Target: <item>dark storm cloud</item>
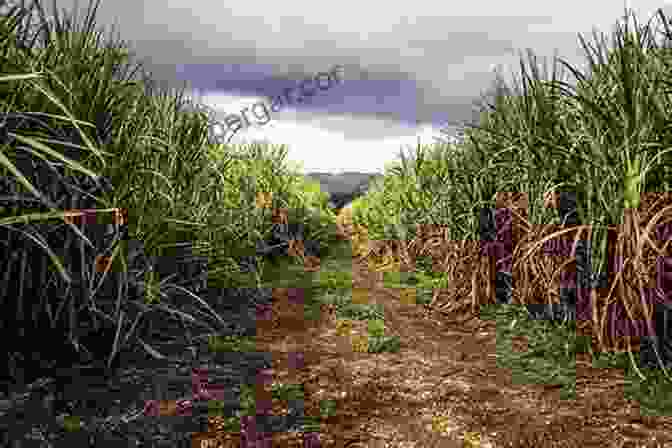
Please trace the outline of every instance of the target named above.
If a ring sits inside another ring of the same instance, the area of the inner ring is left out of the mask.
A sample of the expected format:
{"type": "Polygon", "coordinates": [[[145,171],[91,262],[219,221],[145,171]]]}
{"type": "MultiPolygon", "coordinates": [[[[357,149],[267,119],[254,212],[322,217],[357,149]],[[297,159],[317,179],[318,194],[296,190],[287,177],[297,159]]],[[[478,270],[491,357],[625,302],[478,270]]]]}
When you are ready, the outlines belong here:
{"type": "MultiPolygon", "coordinates": [[[[614,1],[516,2],[457,2],[367,3],[344,0],[333,2],[256,3],[238,1],[102,0],[95,22],[108,30],[115,24],[121,38],[129,43],[153,78],[177,89],[184,85],[205,95],[222,94],[270,98],[337,64],[343,66],[346,76],[342,84],[293,107],[292,120],[317,123],[325,129],[338,129],[358,138],[375,138],[400,132],[390,124],[408,125],[431,123],[441,127],[448,121],[470,120],[474,115],[474,103],[494,80],[493,69],[502,65],[505,78],[510,81],[512,71],[519,77],[520,52],[530,47],[539,57],[546,57],[546,66],[550,71],[554,50],[574,66],[585,67],[585,58],[576,34],[587,36],[594,26],[607,33],[622,14],[622,5],[614,1]],[[356,121],[357,117],[381,119],[381,126],[363,126],[356,121]],[[329,121],[324,117],[346,114],[354,120],[329,121]]],[[[662,2],[649,0],[634,6],[646,19],[662,2]]],[[[72,10],[75,1],[58,0],[58,9],[72,10]]],[[[82,13],[89,2],[79,1],[82,13]]]]}

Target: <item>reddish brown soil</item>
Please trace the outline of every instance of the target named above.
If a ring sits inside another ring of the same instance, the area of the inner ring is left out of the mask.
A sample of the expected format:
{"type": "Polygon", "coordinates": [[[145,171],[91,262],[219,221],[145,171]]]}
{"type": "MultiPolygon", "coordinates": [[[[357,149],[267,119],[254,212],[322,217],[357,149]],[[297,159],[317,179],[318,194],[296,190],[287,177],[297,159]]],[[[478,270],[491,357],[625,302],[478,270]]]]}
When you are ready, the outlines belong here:
{"type": "MultiPolygon", "coordinates": [[[[380,275],[368,271],[364,264],[353,265],[355,287],[368,289],[370,302],[383,304],[390,331],[401,338],[401,350],[397,353],[366,354],[353,351],[347,337],[337,335],[333,316],[326,309],[320,322],[303,320],[303,307],[286,301],[286,291],[279,290],[273,323],[260,330],[260,349],[274,353],[274,379],[284,384],[301,383],[306,390],[306,415],[319,416],[319,400],[331,399],[337,402],[336,415],[324,421],[320,438],[322,447],[581,447],[672,447],[672,416],[646,418],[640,415],[638,403],[624,399],[622,370],[591,368],[589,355],[577,355],[576,400],[560,399],[558,386],[539,384],[513,384],[510,371],[497,365],[496,322],[436,313],[420,306],[401,304],[398,291],[385,288],[380,275]],[[290,352],[304,353],[305,365],[299,369],[291,369],[287,361],[290,352]],[[432,431],[433,419],[445,422],[444,432],[432,431]],[[470,433],[481,440],[470,444],[465,439],[470,433]]],[[[275,434],[273,446],[301,446],[300,437],[289,434],[275,434]]],[[[526,340],[517,340],[513,345],[525,351],[526,340]]],[[[354,333],[363,335],[367,328],[355,325],[354,333]]],[[[283,403],[274,403],[274,413],[282,413],[283,403]]]]}

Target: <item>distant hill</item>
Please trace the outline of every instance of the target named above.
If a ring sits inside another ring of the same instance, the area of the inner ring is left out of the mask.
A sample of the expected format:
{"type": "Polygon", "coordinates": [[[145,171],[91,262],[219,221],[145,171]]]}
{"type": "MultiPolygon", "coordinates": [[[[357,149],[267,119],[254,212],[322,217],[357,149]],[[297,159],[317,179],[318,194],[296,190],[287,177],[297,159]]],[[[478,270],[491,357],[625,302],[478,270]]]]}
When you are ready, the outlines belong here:
{"type": "Polygon", "coordinates": [[[337,174],[318,172],[311,172],[306,174],[307,177],[320,183],[322,191],[329,194],[332,204],[337,210],[345,206],[357,197],[363,194],[367,191],[371,181],[375,178],[382,177],[382,174],[376,173],[354,172],[346,172],[337,174]]]}
{"type": "Polygon", "coordinates": [[[347,172],[338,174],[315,172],[311,172],[306,174],[307,177],[317,181],[321,184],[323,191],[332,194],[341,194],[352,193],[363,184],[368,184],[373,178],[382,176],[381,174],[375,173],[353,172],[347,172]]]}

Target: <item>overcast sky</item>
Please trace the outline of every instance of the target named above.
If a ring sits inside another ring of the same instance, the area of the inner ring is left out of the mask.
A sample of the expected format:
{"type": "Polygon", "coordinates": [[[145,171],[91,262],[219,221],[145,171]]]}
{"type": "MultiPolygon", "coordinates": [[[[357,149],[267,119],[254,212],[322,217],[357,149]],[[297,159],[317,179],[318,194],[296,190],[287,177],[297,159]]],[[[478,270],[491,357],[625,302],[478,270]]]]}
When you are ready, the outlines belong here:
{"type": "MultiPolygon", "coordinates": [[[[289,146],[289,160],[302,162],[306,171],[379,171],[403,149],[431,142],[448,123],[473,119],[474,101],[492,85],[496,66],[510,83],[513,72],[518,78],[520,54],[530,47],[551,72],[554,52],[585,73],[586,61],[576,33],[590,38],[593,29],[609,34],[623,13],[622,0],[510,1],[481,0],[392,2],[342,0],[273,2],[229,0],[101,0],[95,22],[109,31],[114,24],[115,36],[126,42],[153,77],[178,88],[187,80],[189,96],[213,108],[219,121],[259,104],[247,113],[248,127],[243,121],[230,126],[238,132],[223,130],[232,143],[262,139],[289,146]],[[283,95],[285,88],[298,87],[299,83],[338,66],[341,80],[329,86],[325,74],[315,96],[270,110],[271,98],[283,95]],[[271,115],[268,120],[261,103],[266,103],[271,115]]],[[[645,22],[661,7],[672,18],[672,2],[661,0],[630,1],[640,24],[645,22]]],[[[73,10],[74,0],[57,0],[58,9],[73,10]]],[[[82,0],[78,2],[82,17],[89,1],[82,0]]],[[[566,73],[564,79],[574,84],[574,78],[566,73]]]]}

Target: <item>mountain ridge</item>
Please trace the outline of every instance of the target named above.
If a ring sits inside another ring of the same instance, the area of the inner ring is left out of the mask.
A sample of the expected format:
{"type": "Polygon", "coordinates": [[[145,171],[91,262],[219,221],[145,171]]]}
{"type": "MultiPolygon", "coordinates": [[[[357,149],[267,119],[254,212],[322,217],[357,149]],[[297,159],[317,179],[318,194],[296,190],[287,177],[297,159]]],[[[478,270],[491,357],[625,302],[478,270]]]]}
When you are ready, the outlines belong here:
{"type": "Polygon", "coordinates": [[[320,184],[322,191],[329,195],[329,201],[334,208],[338,210],[344,207],[358,197],[366,193],[370,186],[371,182],[375,179],[384,176],[379,173],[356,172],[352,171],[342,173],[314,172],[305,173],[304,176],[310,180],[316,181],[320,184]]]}

